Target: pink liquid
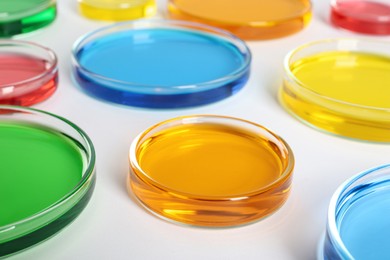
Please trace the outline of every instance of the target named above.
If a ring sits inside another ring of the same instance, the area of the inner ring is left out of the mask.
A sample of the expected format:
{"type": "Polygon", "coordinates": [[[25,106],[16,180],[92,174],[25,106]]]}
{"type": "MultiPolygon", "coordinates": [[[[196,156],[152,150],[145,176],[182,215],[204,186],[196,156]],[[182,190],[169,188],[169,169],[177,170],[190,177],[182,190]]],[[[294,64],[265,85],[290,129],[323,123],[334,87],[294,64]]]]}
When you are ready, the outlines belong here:
{"type": "Polygon", "coordinates": [[[57,69],[53,68],[49,62],[32,56],[10,53],[0,53],[0,104],[28,106],[43,101],[53,94],[57,86],[57,78],[58,76],[57,69]]]}
{"type": "Polygon", "coordinates": [[[345,1],[340,0],[332,7],[331,16],[331,21],[337,26],[350,30],[362,33],[371,34],[381,35],[385,35],[390,34],[390,0],[388,4],[376,2],[361,0],[343,0],[345,1]]]}

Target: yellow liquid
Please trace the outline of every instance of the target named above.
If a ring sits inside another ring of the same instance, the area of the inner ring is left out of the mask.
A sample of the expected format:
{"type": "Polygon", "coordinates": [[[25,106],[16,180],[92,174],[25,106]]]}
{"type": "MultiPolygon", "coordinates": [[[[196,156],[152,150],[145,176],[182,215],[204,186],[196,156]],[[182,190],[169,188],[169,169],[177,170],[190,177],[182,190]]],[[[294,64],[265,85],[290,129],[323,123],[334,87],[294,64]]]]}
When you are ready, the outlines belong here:
{"type": "Polygon", "coordinates": [[[278,148],[271,143],[254,134],[243,129],[216,124],[208,124],[188,124],[176,126],[157,133],[150,137],[141,144],[137,153],[138,162],[143,171],[155,182],[164,187],[165,191],[151,187],[147,179],[132,177],[132,189],[143,204],[153,211],[171,219],[189,224],[211,226],[220,226],[245,223],[269,214],[284,202],[288,194],[290,183],[289,178],[278,187],[278,192],[272,191],[273,185],[281,176],[287,163],[287,159],[278,148]],[[235,201],[229,201],[229,198],[252,195],[266,187],[270,187],[270,192],[259,196],[255,197],[244,206],[235,201]],[[193,199],[200,198],[208,200],[225,199],[226,201],[215,202],[205,206],[205,201],[193,199]],[[226,215],[220,213],[222,210],[226,215]]]}
{"type": "Polygon", "coordinates": [[[156,5],[155,0],[79,0],[79,8],[81,13],[85,16],[92,19],[114,21],[120,21],[129,20],[153,16],[156,12],[156,5]]]}
{"type": "Polygon", "coordinates": [[[286,107],[299,117],[317,127],[334,133],[356,138],[377,141],[390,141],[390,58],[383,56],[364,53],[339,51],[341,52],[328,52],[315,55],[299,60],[290,65],[290,70],[298,80],[305,88],[298,87],[286,79],[281,97],[286,107]]]}
{"type": "Polygon", "coordinates": [[[171,17],[178,19],[186,19],[206,23],[229,30],[238,36],[244,39],[264,39],[280,37],[286,35],[299,31],[310,21],[311,15],[311,4],[309,0],[243,0],[239,1],[233,0],[209,0],[205,1],[193,0],[170,0],[168,6],[171,17]]]}

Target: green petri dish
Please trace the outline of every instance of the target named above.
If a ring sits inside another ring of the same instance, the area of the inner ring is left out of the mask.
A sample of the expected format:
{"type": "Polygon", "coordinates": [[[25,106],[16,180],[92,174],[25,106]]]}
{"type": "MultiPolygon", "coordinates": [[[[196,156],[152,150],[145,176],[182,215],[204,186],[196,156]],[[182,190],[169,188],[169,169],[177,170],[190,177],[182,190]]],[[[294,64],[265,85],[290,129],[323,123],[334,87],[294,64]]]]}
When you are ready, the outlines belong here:
{"type": "Polygon", "coordinates": [[[56,0],[0,0],[0,37],[11,37],[15,35],[31,32],[46,26],[52,22],[53,22],[56,16],[56,0]]]}
{"type": "Polygon", "coordinates": [[[83,131],[73,124],[65,119],[45,112],[27,108],[8,106],[0,106],[0,237],[0,258],[17,252],[40,242],[55,234],[77,217],[87,204],[92,194],[95,181],[95,153],[91,141],[83,131]]]}

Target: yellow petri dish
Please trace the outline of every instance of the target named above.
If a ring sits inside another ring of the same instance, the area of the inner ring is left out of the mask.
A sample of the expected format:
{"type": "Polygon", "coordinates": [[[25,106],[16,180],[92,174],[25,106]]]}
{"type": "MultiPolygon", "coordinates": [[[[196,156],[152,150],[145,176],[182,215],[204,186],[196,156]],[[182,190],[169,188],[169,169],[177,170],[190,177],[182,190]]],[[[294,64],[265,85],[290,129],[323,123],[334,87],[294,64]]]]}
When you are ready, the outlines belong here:
{"type": "Polygon", "coordinates": [[[229,117],[206,115],[198,115],[172,119],[153,126],[142,133],[134,140],[130,149],[130,170],[128,184],[129,190],[146,209],[158,216],[171,221],[195,226],[216,227],[236,226],[249,223],[269,215],[278,209],[286,200],[289,194],[294,164],[293,153],[287,144],[279,137],[262,126],[243,120],[229,117]]]}
{"type": "Polygon", "coordinates": [[[353,39],[330,39],[307,44],[296,49],[286,56],[284,67],[285,71],[284,83],[280,93],[280,100],[286,109],[304,122],[319,129],[335,134],[347,137],[378,142],[390,142],[390,50],[388,43],[353,39]]]}
{"type": "Polygon", "coordinates": [[[310,0],[243,0],[239,1],[231,0],[210,0],[206,1],[192,0],[168,0],[168,13],[171,18],[175,19],[197,21],[228,30],[239,37],[246,40],[259,40],[277,38],[292,34],[301,30],[308,24],[311,19],[311,4],[310,0]]]}
{"type": "Polygon", "coordinates": [[[79,0],[79,9],[82,15],[88,18],[97,20],[120,21],[129,20],[148,17],[153,16],[156,12],[156,5],[155,0],[79,0]]]}

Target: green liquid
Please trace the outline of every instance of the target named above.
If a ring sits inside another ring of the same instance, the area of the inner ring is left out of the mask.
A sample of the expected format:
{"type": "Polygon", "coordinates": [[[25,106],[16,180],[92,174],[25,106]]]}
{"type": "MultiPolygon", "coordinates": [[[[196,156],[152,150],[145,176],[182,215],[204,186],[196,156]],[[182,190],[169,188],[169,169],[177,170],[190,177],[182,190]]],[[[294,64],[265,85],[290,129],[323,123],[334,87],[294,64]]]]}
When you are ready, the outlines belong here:
{"type": "Polygon", "coordinates": [[[77,142],[62,134],[53,130],[35,125],[0,122],[0,227],[23,219],[41,211],[50,206],[75,188],[81,179],[83,171],[83,152],[77,144],[77,142]]]}
{"type": "Polygon", "coordinates": [[[49,24],[55,19],[56,15],[56,7],[55,3],[48,4],[52,1],[48,0],[0,0],[0,37],[9,37],[14,35],[19,34],[30,32],[36,30],[49,24]]]}

